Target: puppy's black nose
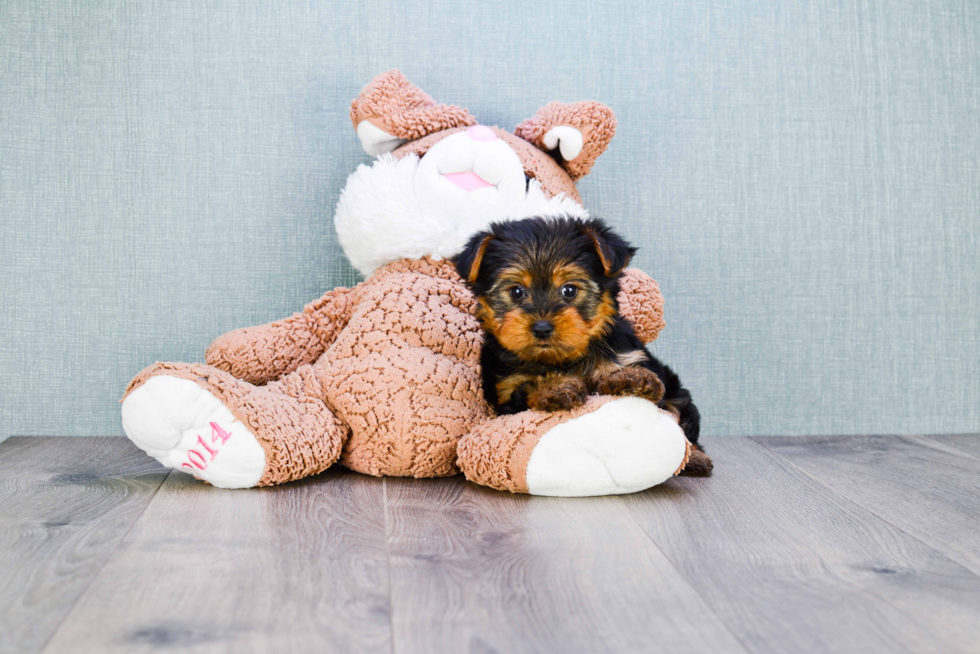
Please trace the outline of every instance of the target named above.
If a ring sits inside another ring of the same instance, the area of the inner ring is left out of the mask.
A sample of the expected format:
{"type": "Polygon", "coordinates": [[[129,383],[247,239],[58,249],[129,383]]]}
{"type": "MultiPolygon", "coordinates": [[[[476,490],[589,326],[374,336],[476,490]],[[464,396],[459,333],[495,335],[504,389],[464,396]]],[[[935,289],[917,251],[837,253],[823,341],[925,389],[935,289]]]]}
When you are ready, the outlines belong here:
{"type": "Polygon", "coordinates": [[[543,320],[539,320],[532,325],[531,330],[534,336],[539,339],[547,339],[554,331],[554,327],[549,321],[543,320]]]}

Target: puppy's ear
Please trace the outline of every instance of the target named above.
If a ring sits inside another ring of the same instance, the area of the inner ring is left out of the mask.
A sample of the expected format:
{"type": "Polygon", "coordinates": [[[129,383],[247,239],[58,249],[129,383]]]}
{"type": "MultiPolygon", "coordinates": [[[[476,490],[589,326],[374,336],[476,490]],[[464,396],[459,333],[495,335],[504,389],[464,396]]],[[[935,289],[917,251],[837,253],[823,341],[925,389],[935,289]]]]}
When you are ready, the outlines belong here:
{"type": "Polygon", "coordinates": [[[636,248],[632,247],[623,239],[600,221],[594,219],[586,224],[583,231],[592,241],[607,277],[615,277],[622,273],[636,252],[636,248]]]}
{"type": "Polygon", "coordinates": [[[492,233],[488,232],[481,232],[472,237],[467,244],[463,251],[454,258],[454,262],[458,272],[468,283],[473,284],[478,280],[481,265],[487,248],[494,237],[492,233]]]}

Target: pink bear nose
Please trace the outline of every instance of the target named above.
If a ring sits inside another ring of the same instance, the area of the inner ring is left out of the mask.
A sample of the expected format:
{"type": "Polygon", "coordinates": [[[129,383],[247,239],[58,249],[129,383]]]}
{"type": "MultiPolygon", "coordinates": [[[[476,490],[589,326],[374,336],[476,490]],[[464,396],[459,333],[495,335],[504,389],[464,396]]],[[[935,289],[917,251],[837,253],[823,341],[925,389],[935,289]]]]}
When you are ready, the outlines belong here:
{"type": "Polygon", "coordinates": [[[471,127],[467,130],[467,134],[475,141],[493,141],[498,138],[491,128],[481,125],[476,125],[471,127]]]}

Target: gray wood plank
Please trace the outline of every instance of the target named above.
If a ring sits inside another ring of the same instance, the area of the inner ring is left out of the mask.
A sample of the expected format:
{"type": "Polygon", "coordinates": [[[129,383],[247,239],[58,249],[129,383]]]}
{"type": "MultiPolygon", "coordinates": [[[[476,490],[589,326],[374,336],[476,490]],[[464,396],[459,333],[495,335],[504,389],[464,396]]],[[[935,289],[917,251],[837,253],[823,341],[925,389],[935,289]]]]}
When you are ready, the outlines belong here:
{"type": "Polygon", "coordinates": [[[857,436],[851,437],[759,438],[759,442],[868,510],[957,561],[980,575],[980,460],[963,454],[942,442],[916,437],[884,436],[857,436]]]}
{"type": "Polygon", "coordinates": [[[167,471],[124,438],[32,438],[11,438],[0,444],[0,652],[34,652],[39,650],[109,558],[167,475],[167,471]]]}
{"type": "Polygon", "coordinates": [[[937,444],[954,454],[958,453],[965,454],[976,459],[980,459],[980,434],[957,434],[955,435],[933,435],[912,437],[912,439],[926,446],[929,446],[937,444]]]}
{"type": "Polygon", "coordinates": [[[980,579],[967,569],[867,511],[807,475],[782,458],[752,440],[715,439],[710,450],[716,464],[714,477],[705,479],[677,478],[674,483],[620,499],[716,614],[752,652],[976,652],[980,629],[980,579]]]}
{"type": "Polygon", "coordinates": [[[386,479],[393,624],[397,652],[448,652],[745,652],[613,497],[572,499],[519,496],[493,491],[455,478],[429,481],[386,479]]]}
{"type": "Polygon", "coordinates": [[[232,491],[216,489],[176,471],[169,477],[121,547],[51,640],[46,652],[139,652],[173,649],[189,652],[350,652],[391,651],[382,485],[379,479],[335,470],[281,487],[232,491]]]}

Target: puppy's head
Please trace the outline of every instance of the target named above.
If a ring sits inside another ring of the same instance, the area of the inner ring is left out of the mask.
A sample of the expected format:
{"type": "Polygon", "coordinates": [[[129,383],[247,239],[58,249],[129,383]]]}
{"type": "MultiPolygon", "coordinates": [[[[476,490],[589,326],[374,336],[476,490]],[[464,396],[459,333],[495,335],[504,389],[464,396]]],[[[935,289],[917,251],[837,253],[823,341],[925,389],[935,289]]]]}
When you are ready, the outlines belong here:
{"type": "Polygon", "coordinates": [[[502,346],[523,360],[556,365],[573,361],[585,354],[591,341],[607,334],[618,310],[616,299],[619,277],[636,250],[598,219],[530,218],[524,220],[494,224],[486,231],[473,236],[454,261],[461,276],[470,284],[479,301],[479,318],[484,328],[495,336],[502,346]]]}

